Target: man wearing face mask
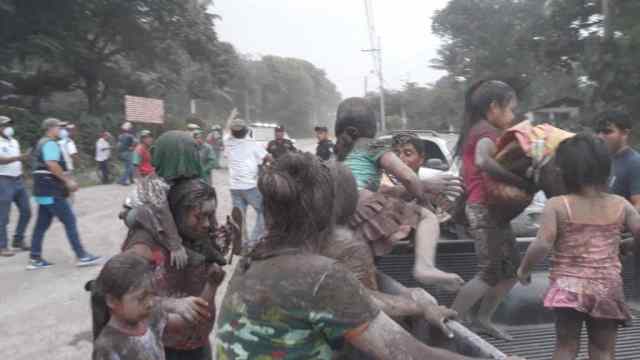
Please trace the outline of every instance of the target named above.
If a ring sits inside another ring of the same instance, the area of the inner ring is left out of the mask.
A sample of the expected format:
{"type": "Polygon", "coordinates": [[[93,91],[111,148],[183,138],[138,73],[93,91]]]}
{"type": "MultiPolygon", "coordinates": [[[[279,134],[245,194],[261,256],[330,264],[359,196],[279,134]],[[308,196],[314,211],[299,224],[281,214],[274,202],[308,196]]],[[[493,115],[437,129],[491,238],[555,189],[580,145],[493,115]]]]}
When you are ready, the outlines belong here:
{"type": "Polygon", "coordinates": [[[24,234],[31,216],[29,197],[22,178],[22,161],[26,160],[29,154],[21,154],[19,143],[14,137],[14,130],[12,126],[12,120],[4,116],[0,116],[0,256],[7,257],[12,256],[16,253],[8,249],[8,244],[7,227],[9,219],[9,214],[12,202],[16,204],[19,210],[19,218],[14,235],[12,246],[16,249],[21,250],[27,250],[31,249],[24,243],[24,234]]]}
{"type": "Polygon", "coordinates": [[[68,240],[77,259],[76,265],[80,267],[96,265],[100,262],[101,258],[93,255],[86,251],[81,243],[78,231],[76,217],[67,199],[70,194],[78,190],[78,184],[68,175],[65,161],[58,144],[62,122],[54,118],[46,118],[42,124],[42,128],[45,133],[38,143],[33,156],[33,169],[34,197],[39,206],[36,222],[32,236],[30,260],[27,266],[27,270],[45,269],[53,265],[42,257],[42,246],[45,234],[51,225],[54,218],[58,218],[64,225],[68,240]]]}
{"type": "Polygon", "coordinates": [[[62,126],[63,126],[60,130],[60,139],[58,142],[62,151],[63,156],[67,166],[67,173],[72,174],[75,168],[74,163],[75,162],[77,166],[78,155],[78,151],[75,143],[72,137],[72,132],[74,128],[75,130],[75,125],[63,121],[62,126]]]}

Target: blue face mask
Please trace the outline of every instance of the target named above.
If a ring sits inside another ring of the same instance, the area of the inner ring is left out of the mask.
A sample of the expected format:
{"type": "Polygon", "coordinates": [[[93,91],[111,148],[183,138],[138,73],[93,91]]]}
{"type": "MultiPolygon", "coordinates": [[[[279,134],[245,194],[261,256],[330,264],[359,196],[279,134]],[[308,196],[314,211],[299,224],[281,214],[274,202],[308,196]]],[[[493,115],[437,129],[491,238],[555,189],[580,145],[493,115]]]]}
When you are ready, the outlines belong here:
{"type": "Polygon", "coordinates": [[[59,132],[59,138],[64,140],[68,139],[69,135],[68,130],[64,129],[61,129],[59,132]]]}

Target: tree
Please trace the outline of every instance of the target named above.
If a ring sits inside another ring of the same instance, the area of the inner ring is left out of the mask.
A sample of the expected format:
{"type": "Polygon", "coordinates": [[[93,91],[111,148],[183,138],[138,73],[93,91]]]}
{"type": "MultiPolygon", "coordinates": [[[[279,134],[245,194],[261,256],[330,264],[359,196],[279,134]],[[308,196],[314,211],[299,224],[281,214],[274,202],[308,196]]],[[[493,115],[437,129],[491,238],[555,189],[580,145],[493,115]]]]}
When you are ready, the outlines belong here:
{"type": "Polygon", "coordinates": [[[228,55],[229,51],[218,42],[213,23],[216,16],[206,12],[207,2],[192,0],[181,1],[167,0],[58,0],[54,2],[38,0],[3,0],[7,10],[2,20],[7,20],[0,36],[8,45],[3,57],[22,64],[23,73],[34,73],[33,69],[48,71],[55,70],[72,80],[74,87],[82,90],[87,98],[87,105],[89,113],[98,113],[102,104],[112,95],[131,89],[141,92],[175,87],[185,65],[198,65],[204,78],[217,86],[229,78],[221,54],[228,55]]]}

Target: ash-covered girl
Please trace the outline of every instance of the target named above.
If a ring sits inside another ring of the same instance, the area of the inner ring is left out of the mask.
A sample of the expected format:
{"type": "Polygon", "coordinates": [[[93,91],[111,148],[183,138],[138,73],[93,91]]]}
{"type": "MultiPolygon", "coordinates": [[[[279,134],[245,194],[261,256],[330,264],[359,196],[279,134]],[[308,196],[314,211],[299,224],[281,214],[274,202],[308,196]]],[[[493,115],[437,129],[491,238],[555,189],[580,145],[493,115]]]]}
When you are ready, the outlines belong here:
{"type": "MultiPolygon", "coordinates": [[[[92,358],[94,360],[165,360],[165,351],[163,345],[163,337],[166,332],[181,332],[192,326],[182,316],[165,312],[161,302],[157,301],[152,282],[152,272],[149,261],[132,253],[124,253],[115,256],[106,263],[94,284],[94,292],[100,294],[101,306],[105,308],[107,316],[102,323],[98,325],[92,358]]],[[[197,301],[204,316],[213,317],[214,311],[215,291],[224,274],[220,268],[210,270],[208,278],[209,283],[197,301]]]]}
{"type": "Polygon", "coordinates": [[[551,309],[556,313],[556,348],[553,360],[575,359],[579,350],[582,327],[586,324],[589,341],[589,358],[593,360],[614,359],[617,329],[632,318],[625,302],[621,275],[622,268],[620,258],[621,232],[626,228],[632,232],[638,245],[640,237],[640,216],[627,200],[617,195],[607,194],[607,182],[611,168],[611,160],[605,144],[591,135],[580,134],[562,142],[556,151],[556,160],[569,194],[548,200],[543,211],[541,226],[536,239],[529,247],[518,272],[519,280],[526,285],[534,265],[542,260],[550,251],[552,255],[552,264],[550,276],[551,284],[544,298],[544,306],[551,309]]]}
{"type": "Polygon", "coordinates": [[[415,254],[414,277],[423,284],[436,285],[455,291],[464,283],[459,275],[438,270],[434,265],[439,228],[438,220],[434,214],[423,207],[403,200],[404,197],[417,199],[419,203],[429,203],[428,197],[448,192],[456,195],[461,188],[455,178],[441,178],[428,183],[420,181],[414,171],[402,162],[394,152],[375,140],[376,132],[376,123],[375,114],[365,99],[359,98],[350,98],[342,102],[338,107],[335,131],[337,137],[336,152],[337,159],[345,164],[351,171],[356,180],[359,193],[359,200],[357,210],[351,221],[351,227],[358,230],[371,244],[378,256],[390,252],[396,240],[402,240],[415,230],[415,254]],[[395,177],[402,185],[379,191],[383,171],[395,177]]]}
{"type": "Polygon", "coordinates": [[[479,331],[497,338],[510,339],[511,337],[492,323],[492,318],[498,306],[517,281],[516,274],[519,263],[519,257],[515,247],[515,238],[510,222],[500,221],[498,214],[490,212],[487,185],[487,177],[524,189],[529,187],[526,180],[508,171],[493,158],[496,152],[496,142],[500,134],[512,125],[517,99],[515,91],[506,83],[498,81],[480,81],[470,88],[466,96],[465,117],[459,140],[456,147],[455,155],[462,158],[462,170],[467,198],[465,211],[469,224],[469,230],[475,241],[475,248],[478,258],[478,274],[460,290],[452,307],[461,316],[466,317],[473,306],[482,298],[475,322],[479,331]]]}

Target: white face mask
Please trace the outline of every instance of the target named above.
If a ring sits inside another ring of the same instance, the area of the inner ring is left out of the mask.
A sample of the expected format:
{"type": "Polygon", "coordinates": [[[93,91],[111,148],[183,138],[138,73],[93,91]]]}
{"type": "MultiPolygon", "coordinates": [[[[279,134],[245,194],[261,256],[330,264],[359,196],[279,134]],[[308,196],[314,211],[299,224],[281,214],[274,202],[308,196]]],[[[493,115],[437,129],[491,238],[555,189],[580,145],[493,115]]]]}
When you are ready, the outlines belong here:
{"type": "Polygon", "coordinates": [[[67,139],[69,136],[68,130],[64,129],[60,129],[59,134],[60,135],[58,135],[60,139],[67,139]]]}
{"type": "Polygon", "coordinates": [[[12,138],[14,136],[15,132],[13,128],[11,127],[7,127],[3,129],[3,135],[7,137],[8,138],[12,138]]]}

